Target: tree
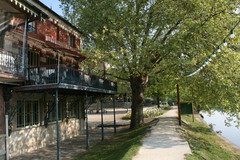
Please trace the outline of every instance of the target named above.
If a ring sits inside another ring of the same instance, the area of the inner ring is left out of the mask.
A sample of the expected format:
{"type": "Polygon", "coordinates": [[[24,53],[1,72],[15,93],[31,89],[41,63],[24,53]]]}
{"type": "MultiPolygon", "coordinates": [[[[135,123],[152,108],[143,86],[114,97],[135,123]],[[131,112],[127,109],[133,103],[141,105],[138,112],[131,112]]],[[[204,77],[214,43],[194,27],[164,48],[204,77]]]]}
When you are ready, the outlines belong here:
{"type": "Polygon", "coordinates": [[[143,104],[144,92],[150,76],[151,77],[160,75],[167,70],[172,69],[170,77],[181,79],[182,75],[191,67],[197,63],[213,49],[225,33],[229,32],[227,29],[231,27],[232,23],[236,21],[237,17],[236,9],[238,4],[238,0],[179,0],[177,1],[169,0],[78,0],[61,0],[65,12],[65,16],[83,32],[84,42],[85,46],[90,52],[86,55],[97,62],[106,62],[111,66],[107,71],[109,75],[129,82],[132,90],[132,106],[131,129],[143,123],[143,104]],[[184,63],[192,63],[187,65],[184,63]]]}

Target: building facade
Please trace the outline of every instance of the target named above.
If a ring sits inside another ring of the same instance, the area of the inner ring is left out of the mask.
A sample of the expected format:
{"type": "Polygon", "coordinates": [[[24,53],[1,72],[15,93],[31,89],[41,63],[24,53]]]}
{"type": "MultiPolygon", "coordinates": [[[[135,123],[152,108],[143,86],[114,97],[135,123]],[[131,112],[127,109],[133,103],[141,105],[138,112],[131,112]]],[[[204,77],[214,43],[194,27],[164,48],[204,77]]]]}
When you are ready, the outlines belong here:
{"type": "Polygon", "coordinates": [[[62,140],[76,136],[82,133],[85,128],[85,97],[88,95],[115,95],[117,88],[116,83],[98,76],[81,71],[81,63],[85,60],[85,56],[80,51],[82,43],[81,38],[81,32],[74,26],[37,0],[1,0],[0,3],[0,148],[0,159],[8,154],[11,157],[43,147],[47,145],[56,143],[56,139],[62,140]],[[6,134],[8,130],[9,135],[6,134]]]}

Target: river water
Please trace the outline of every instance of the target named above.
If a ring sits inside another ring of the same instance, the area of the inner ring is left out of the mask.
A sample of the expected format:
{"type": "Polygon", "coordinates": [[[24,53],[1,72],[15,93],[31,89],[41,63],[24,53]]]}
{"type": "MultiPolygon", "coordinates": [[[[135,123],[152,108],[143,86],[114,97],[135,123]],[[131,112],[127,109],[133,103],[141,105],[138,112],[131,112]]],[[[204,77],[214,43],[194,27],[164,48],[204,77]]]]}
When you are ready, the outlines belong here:
{"type": "Polygon", "coordinates": [[[217,132],[219,131],[221,132],[220,134],[231,142],[240,147],[240,128],[234,127],[237,125],[233,122],[235,120],[234,117],[232,122],[230,122],[231,126],[227,126],[226,127],[225,122],[227,115],[228,114],[217,111],[212,111],[211,114],[209,114],[206,112],[202,111],[201,113],[204,117],[204,121],[205,120],[207,124],[211,124],[213,126],[213,130],[217,132]]]}

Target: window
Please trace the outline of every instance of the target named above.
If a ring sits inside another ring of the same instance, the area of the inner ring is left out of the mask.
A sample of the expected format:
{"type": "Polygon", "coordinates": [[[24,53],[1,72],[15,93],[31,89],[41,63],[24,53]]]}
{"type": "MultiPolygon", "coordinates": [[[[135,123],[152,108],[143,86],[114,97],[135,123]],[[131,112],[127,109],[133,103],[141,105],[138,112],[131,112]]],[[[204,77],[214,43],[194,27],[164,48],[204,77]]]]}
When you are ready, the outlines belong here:
{"type": "Polygon", "coordinates": [[[67,114],[67,117],[72,118],[76,118],[77,112],[77,106],[78,102],[77,104],[78,101],[73,102],[75,101],[70,101],[72,102],[68,102],[67,107],[67,112],[66,110],[67,114]]]}
{"type": "Polygon", "coordinates": [[[73,47],[74,49],[75,47],[75,36],[71,35],[69,35],[69,46],[73,47]]]}
{"type": "Polygon", "coordinates": [[[35,33],[35,27],[36,29],[35,24],[35,22],[33,21],[31,22],[29,22],[28,25],[28,32],[35,33]]]}
{"type": "Polygon", "coordinates": [[[28,62],[30,67],[36,67],[40,65],[40,54],[36,52],[32,51],[29,51],[29,62],[28,62]]]}
{"type": "Polygon", "coordinates": [[[46,64],[49,65],[57,64],[58,62],[58,60],[54,58],[50,57],[47,57],[46,64]]]}
{"type": "MultiPolygon", "coordinates": [[[[47,113],[48,120],[49,122],[53,122],[56,121],[56,108],[55,101],[48,101],[47,103],[47,107],[48,115],[47,113]]],[[[59,110],[58,119],[61,120],[62,118],[62,104],[61,106],[62,102],[61,104],[59,100],[59,105],[58,112],[59,110]]]]}
{"type": "Polygon", "coordinates": [[[18,101],[17,104],[17,127],[24,127],[28,126],[35,125],[39,124],[39,108],[38,101],[18,101]]]}

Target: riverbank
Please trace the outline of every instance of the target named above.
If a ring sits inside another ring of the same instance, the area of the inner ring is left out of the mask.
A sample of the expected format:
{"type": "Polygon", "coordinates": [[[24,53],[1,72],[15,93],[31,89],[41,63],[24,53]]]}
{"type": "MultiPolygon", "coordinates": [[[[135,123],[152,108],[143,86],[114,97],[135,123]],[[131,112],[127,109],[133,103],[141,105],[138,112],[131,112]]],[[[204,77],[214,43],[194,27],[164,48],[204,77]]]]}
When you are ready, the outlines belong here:
{"type": "Polygon", "coordinates": [[[217,133],[212,131],[212,130],[200,117],[196,117],[196,118],[195,122],[192,122],[192,117],[190,116],[183,116],[183,127],[179,129],[181,130],[183,136],[188,142],[192,151],[192,154],[186,156],[188,160],[196,159],[227,160],[239,160],[240,158],[240,150],[237,148],[223,137],[218,135],[217,133]]]}

